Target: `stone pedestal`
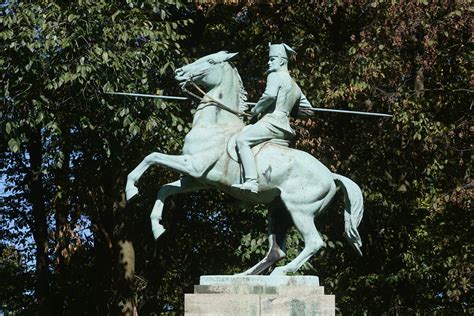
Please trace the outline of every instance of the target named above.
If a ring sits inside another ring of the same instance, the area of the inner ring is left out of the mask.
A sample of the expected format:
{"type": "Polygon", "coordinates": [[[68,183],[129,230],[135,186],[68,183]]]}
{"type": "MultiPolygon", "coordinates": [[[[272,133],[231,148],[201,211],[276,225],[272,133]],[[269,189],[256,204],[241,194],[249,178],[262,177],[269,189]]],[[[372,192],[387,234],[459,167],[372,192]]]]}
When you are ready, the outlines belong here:
{"type": "Polygon", "coordinates": [[[195,285],[194,294],[185,294],[185,316],[202,315],[293,315],[297,316],[310,315],[335,315],[335,295],[324,295],[324,288],[320,286],[318,277],[312,276],[281,276],[277,277],[265,276],[201,276],[199,285],[195,285]]]}

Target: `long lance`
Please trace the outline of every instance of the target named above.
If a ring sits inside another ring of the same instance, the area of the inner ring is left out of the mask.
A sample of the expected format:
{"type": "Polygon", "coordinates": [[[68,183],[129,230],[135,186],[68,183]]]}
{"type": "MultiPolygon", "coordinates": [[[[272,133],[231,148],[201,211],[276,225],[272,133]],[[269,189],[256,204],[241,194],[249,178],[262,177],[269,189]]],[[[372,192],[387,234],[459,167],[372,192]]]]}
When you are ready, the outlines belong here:
{"type": "Polygon", "coordinates": [[[154,98],[161,99],[177,100],[182,101],[190,100],[188,97],[172,96],[153,95],[147,94],[135,93],[115,92],[105,92],[106,94],[117,95],[131,96],[138,97],[154,98]]]}
{"type": "MultiPolygon", "coordinates": [[[[345,110],[332,109],[322,108],[314,108],[304,107],[303,110],[308,110],[318,112],[328,112],[335,113],[350,114],[361,115],[372,116],[387,117],[391,117],[394,115],[389,114],[357,111],[345,110]]],[[[154,98],[168,100],[172,100],[185,101],[192,100],[188,97],[174,96],[156,95],[148,94],[135,93],[117,92],[104,92],[107,94],[115,95],[130,96],[137,97],[154,98]]],[[[255,105],[255,102],[245,102],[250,105],[255,105]]]]}

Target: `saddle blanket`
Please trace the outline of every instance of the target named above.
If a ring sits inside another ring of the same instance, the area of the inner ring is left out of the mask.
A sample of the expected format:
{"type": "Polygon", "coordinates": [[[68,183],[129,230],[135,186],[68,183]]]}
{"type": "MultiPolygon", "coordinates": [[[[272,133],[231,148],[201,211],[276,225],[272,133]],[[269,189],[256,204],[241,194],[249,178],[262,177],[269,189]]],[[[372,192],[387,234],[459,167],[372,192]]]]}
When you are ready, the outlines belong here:
{"type": "MultiPolygon", "coordinates": [[[[289,147],[290,140],[275,139],[271,139],[273,140],[266,141],[259,144],[253,147],[252,146],[252,151],[255,157],[257,156],[260,151],[266,144],[270,143],[288,147],[289,147]]],[[[230,158],[238,163],[239,159],[236,149],[236,138],[238,137],[239,133],[237,133],[230,138],[227,143],[227,152],[230,158]]]]}

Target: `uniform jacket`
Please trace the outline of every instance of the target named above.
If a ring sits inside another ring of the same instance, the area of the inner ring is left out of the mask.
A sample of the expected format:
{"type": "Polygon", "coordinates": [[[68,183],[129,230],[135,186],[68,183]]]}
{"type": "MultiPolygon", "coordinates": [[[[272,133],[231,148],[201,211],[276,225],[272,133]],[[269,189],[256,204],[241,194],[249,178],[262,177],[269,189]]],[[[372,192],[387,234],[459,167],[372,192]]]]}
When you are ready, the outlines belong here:
{"type": "Polygon", "coordinates": [[[312,107],[311,105],[304,95],[299,87],[287,71],[277,71],[269,74],[267,78],[267,83],[265,91],[255,106],[252,110],[252,113],[256,115],[261,114],[263,115],[262,121],[266,122],[279,129],[294,135],[295,133],[291,127],[289,121],[289,116],[295,106],[306,107],[312,107]]]}

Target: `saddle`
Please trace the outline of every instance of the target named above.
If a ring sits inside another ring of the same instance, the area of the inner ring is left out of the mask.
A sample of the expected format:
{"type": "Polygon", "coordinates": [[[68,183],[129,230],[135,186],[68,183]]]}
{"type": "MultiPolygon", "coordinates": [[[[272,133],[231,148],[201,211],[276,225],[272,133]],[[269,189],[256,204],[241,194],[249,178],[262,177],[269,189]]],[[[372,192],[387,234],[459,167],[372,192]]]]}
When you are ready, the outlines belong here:
{"type": "MultiPolygon", "coordinates": [[[[236,140],[240,133],[237,133],[230,137],[227,143],[227,153],[231,159],[239,163],[239,159],[238,154],[236,148],[236,140]]],[[[277,139],[272,139],[268,141],[265,141],[251,148],[253,153],[256,158],[258,154],[264,146],[270,143],[275,144],[286,147],[289,147],[290,143],[290,141],[289,140],[277,139]]]]}

